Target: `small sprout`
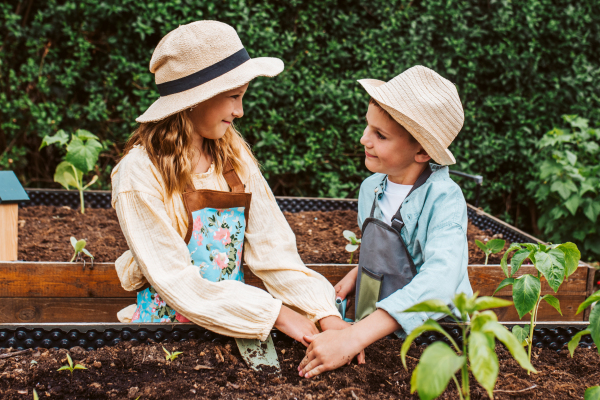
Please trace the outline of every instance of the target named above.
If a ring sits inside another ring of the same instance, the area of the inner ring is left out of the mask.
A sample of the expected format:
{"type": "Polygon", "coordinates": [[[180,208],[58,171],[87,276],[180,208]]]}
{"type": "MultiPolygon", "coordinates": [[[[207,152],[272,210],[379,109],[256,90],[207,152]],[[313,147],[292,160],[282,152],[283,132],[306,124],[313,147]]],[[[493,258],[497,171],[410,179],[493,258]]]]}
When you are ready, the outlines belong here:
{"type": "Polygon", "coordinates": [[[56,371],[69,370],[72,376],[74,370],[82,370],[87,369],[87,368],[79,364],[77,364],[74,366],[73,367],[73,362],[69,354],[67,352],[67,355],[68,365],[63,366],[56,371]]]}
{"type": "Polygon", "coordinates": [[[87,243],[85,239],[78,240],[74,237],[70,237],[70,241],[74,250],[74,254],[70,262],[82,260],[84,263],[84,270],[85,268],[85,259],[81,253],[83,253],[92,259],[92,269],[93,267],[93,263],[94,257],[85,247],[87,243]]]}
{"type": "Polygon", "coordinates": [[[183,354],[183,352],[179,352],[177,351],[170,353],[163,345],[163,349],[166,354],[166,361],[171,362],[175,360],[180,354],[183,354]]]}
{"type": "Polygon", "coordinates": [[[31,360],[31,362],[29,363],[33,364],[37,364],[39,363],[35,360],[31,360]]]}
{"type": "Polygon", "coordinates": [[[353,257],[353,253],[357,250],[361,242],[361,239],[357,239],[355,234],[354,233],[354,232],[348,230],[344,230],[343,232],[343,236],[351,243],[346,244],[345,250],[349,252],[351,255],[350,257],[349,264],[352,264],[353,257]]]}
{"type": "Polygon", "coordinates": [[[35,400],[39,400],[39,397],[35,389],[33,389],[33,399],[35,400]]]}
{"type": "Polygon", "coordinates": [[[485,265],[489,264],[488,263],[488,259],[490,254],[494,254],[498,253],[502,251],[507,241],[500,239],[492,239],[485,244],[479,240],[475,240],[476,245],[483,251],[486,256],[485,265]]]}

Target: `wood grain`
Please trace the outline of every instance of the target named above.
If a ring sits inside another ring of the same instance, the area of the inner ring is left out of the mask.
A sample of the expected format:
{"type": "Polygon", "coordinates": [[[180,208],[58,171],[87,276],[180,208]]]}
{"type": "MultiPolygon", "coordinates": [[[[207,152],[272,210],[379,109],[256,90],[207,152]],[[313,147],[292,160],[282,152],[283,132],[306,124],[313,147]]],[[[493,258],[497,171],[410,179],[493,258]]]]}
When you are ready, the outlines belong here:
{"type": "Polygon", "coordinates": [[[17,260],[18,252],[18,204],[0,204],[0,261],[12,261],[17,260]]]}
{"type": "Polygon", "coordinates": [[[0,300],[0,320],[4,323],[50,323],[73,322],[118,322],[117,315],[118,311],[131,304],[135,303],[135,299],[121,298],[104,298],[100,299],[88,298],[7,298],[0,300]]]}

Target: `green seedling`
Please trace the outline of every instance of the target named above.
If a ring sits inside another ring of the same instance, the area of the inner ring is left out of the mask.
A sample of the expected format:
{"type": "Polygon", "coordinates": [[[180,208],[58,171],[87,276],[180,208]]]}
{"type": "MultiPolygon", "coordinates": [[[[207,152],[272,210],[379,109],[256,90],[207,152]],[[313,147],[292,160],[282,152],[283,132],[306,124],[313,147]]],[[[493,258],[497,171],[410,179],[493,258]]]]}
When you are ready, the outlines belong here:
{"type": "Polygon", "coordinates": [[[87,131],[79,129],[70,137],[65,131],[60,130],[53,136],[45,136],[41,142],[40,150],[48,145],[54,144],[66,150],[66,154],[63,161],[56,168],[54,177],[54,181],[60,184],[68,190],[73,187],[79,191],[81,207],[81,213],[85,213],[83,192],[97,181],[98,177],[96,174],[85,186],[83,182],[83,175],[93,170],[98,160],[100,152],[103,148],[98,137],[87,131]]]}
{"type": "Polygon", "coordinates": [[[36,390],[34,388],[33,390],[33,400],[39,400],[39,397],[36,390]]]}
{"type": "Polygon", "coordinates": [[[584,400],[600,400],[600,386],[594,386],[587,389],[586,390],[584,394],[584,400]]]}
{"type": "Polygon", "coordinates": [[[350,253],[350,257],[349,264],[352,264],[354,251],[355,252],[357,250],[361,242],[361,239],[357,239],[357,238],[354,232],[348,230],[344,230],[343,235],[349,242],[344,249],[350,253]]]}
{"type": "Polygon", "coordinates": [[[63,366],[56,371],[58,371],[69,370],[72,376],[74,370],[86,370],[87,368],[79,364],[73,365],[73,361],[68,353],[67,354],[68,365],[63,366]]]}
{"type": "Polygon", "coordinates": [[[180,354],[183,354],[183,352],[176,351],[174,352],[169,352],[163,345],[163,349],[166,354],[166,361],[171,362],[175,360],[180,354]]]}
{"type": "Polygon", "coordinates": [[[495,254],[501,252],[504,247],[507,241],[500,239],[492,239],[485,244],[479,240],[475,240],[476,245],[483,251],[486,257],[485,261],[485,265],[489,264],[488,263],[488,259],[490,254],[495,254]]]}
{"type": "MultiPolygon", "coordinates": [[[[588,328],[575,334],[568,344],[568,348],[572,358],[574,353],[574,352],[578,345],[582,336],[590,334],[597,348],[600,355],[600,306],[596,305],[592,307],[589,318],[589,324],[588,328]]],[[[576,314],[583,312],[586,308],[600,300],[600,291],[597,291],[580,304],[576,314]]]]}
{"type": "Polygon", "coordinates": [[[461,317],[457,317],[446,303],[440,300],[429,300],[416,304],[403,312],[423,312],[442,313],[454,319],[460,325],[463,340],[462,347],[458,346],[452,337],[434,320],[430,319],[410,333],[401,347],[401,357],[403,365],[407,371],[406,356],[411,344],[422,333],[432,331],[440,333],[446,337],[455,349],[441,341],[435,342],[425,349],[411,377],[411,393],[417,391],[421,400],[435,399],[445,391],[450,379],[454,380],[461,400],[470,400],[469,368],[475,378],[493,400],[493,391],[499,372],[499,362],[495,350],[495,338],[505,345],[518,363],[528,371],[537,372],[531,364],[519,340],[499,322],[495,313],[489,309],[510,306],[512,302],[492,297],[477,297],[477,293],[470,297],[462,293],[456,295],[453,302],[461,317]],[[461,381],[460,385],[455,375],[460,371],[461,381]]]}
{"type": "Polygon", "coordinates": [[[528,358],[531,362],[532,340],[533,334],[537,319],[537,315],[540,304],[543,299],[562,315],[558,298],[548,294],[541,296],[541,277],[545,277],[550,287],[556,293],[564,280],[574,273],[578,266],[581,255],[575,244],[568,242],[563,244],[512,244],[502,257],[501,267],[507,278],[500,283],[494,294],[503,288],[512,285],[514,305],[521,319],[530,312],[530,324],[523,327],[514,327],[512,332],[520,338],[523,345],[528,345],[528,358]],[[526,259],[531,260],[537,272],[536,276],[529,274],[524,274],[519,277],[514,277],[526,259]],[[515,251],[511,261],[511,268],[509,272],[507,261],[509,254],[515,251]],[[529,330],[527,336],[525,329],[529,330]]]}
{"type": "Polygon", "coordinates": [[[94,257],[85,247],[87,243],[85,239],[78,240],[74,237],[71,237],[70,240],[71,244],[74,249],[74,254],[70,262],[79,261],[83,261],[85,269],[85,260],[82,254],[87,255],[91,260],[93,269],[93,265],[94,257]]]}

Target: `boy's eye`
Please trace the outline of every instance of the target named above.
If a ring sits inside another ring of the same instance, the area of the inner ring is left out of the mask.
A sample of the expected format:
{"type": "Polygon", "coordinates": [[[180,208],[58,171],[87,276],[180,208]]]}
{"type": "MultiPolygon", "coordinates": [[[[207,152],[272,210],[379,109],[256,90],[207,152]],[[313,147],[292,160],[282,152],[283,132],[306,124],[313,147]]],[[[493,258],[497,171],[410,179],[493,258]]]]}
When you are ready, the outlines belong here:
{"type": "Polygon", "coordinates": [[[384,140],[387,138],[380,133],[381,132],[377,132],[377,137],[380,139],[384,140]]]}

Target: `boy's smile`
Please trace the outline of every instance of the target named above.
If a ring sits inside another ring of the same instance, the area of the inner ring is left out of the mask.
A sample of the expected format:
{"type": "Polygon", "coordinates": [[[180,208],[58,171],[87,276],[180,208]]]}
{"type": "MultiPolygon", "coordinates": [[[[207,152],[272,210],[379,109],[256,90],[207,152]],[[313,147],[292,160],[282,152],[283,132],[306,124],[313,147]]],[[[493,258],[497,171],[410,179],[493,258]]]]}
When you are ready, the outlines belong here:
{"type": "Polygon", "coordinates": [[[413,184],[424,168],[424,163],[428,162],[430,158],[419,143],[412,137],[408,131],[390,117],[386,112],[376,105],[370,103],[366,116],[367,124],[360,142],[365,148],[365,165],[370,171],[386,174],[391,182],[402,184],[413,184]]]}

